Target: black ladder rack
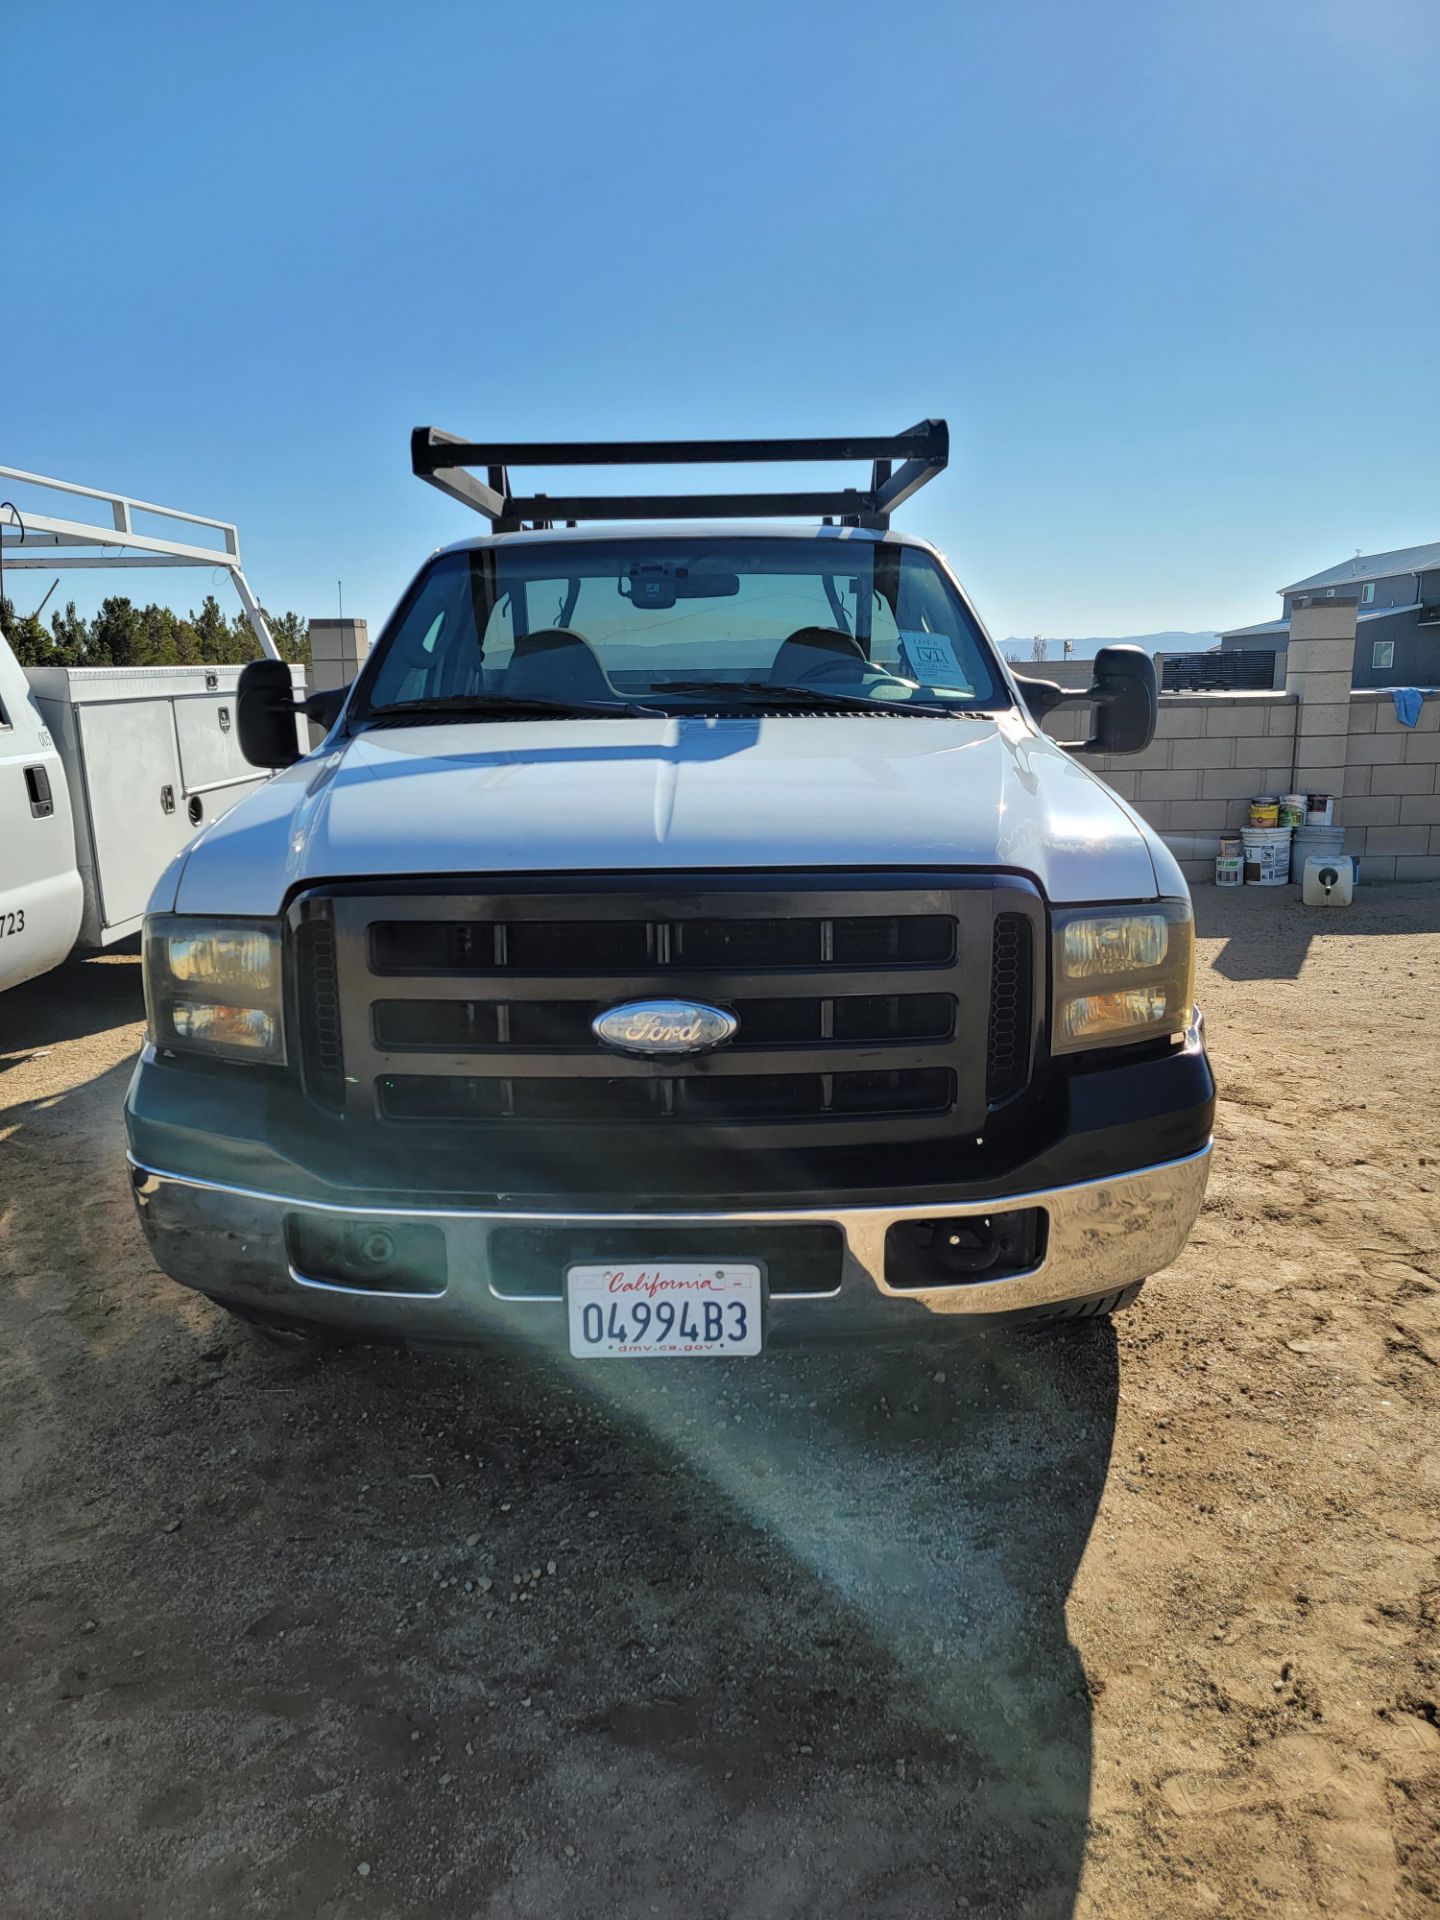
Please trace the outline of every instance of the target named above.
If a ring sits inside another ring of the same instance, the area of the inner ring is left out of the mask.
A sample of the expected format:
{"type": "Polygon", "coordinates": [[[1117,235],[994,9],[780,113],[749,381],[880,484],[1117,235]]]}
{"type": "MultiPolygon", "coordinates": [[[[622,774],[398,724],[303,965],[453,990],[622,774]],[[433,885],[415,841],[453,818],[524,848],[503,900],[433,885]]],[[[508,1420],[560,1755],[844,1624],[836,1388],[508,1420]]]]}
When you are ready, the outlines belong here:
{"type": "Polygon", "coordinates": [[[434,427],[415,427],[411,437],[412,468],[416,476],[486,516],[498,531],[517,531],[525,525],[548,527],[558,522],[797,516],[808,518],[830,516],[845,525],[885,530],[892,512],[947,466],[949,446],[947,422],[931,418],[892,436],[564,443],[473,443],[434,427]],[[675,495],[516,495],[511,490],[509,468],[798,462],[870,460],[871,485],[824,491],[727,493],[675,495]],[[484,469],[483,480],[471,469],[484,469]]]}

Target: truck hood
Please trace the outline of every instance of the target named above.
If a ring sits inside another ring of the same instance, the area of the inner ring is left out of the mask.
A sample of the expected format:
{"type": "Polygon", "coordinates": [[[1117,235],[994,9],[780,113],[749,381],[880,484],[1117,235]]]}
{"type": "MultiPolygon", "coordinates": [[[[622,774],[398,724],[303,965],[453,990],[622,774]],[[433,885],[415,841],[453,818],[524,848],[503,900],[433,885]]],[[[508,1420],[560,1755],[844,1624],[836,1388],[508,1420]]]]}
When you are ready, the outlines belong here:
{"type": "Polygon", "coordinates": [[[254,792],[199,836],[156,909],[273,916],[300,884],[368,877],[673,869],[997,867],[1030,874],[1053,902],[1151,898],[1158,890],[1148,831],[1114,794],[1015,712],[955,719],[856,715],[483,722],[375,729],[297,763],[254,792]]]}

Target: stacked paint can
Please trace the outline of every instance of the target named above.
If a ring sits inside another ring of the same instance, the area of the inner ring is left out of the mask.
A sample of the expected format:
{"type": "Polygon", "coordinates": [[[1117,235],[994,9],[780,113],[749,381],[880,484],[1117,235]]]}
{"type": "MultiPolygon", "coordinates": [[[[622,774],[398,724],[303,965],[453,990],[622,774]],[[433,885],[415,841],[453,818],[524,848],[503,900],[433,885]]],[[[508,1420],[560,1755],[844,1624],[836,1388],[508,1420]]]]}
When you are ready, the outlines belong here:
{"type": "Polygon", "coordinates": [[[1306,859],[1316,855],[1339,857],[1345,830],[1333,824],[1333,795],[1298,793],[1258,796],[1249,803],[1249,819],[1238,835],[1221,836],[1214,877],[1217,886],[1247,885],[1277,887],[1302,881],[1306,859]]]}
{"type": "Polygon", "coordinates": [[[1291,826],[1281,823],[1281,800],[1277,795],[1257,796],[1249,805],[1249,824],[1242,829],[1244,884],[1260,886],[1279,886],[1289,883],[1291,826]]]}
{"type": "Polygon", "coordinates": [[[1219,887],[1237,887],[1243,884],[1243,842],[1239,833],[1221,835],[1215,869],[1215,884],[1219,887]]]}
{"type": "Polygon", "coordinates": [[[1291,829],[1276,827],[1269,828],[1248,827],[1242,830],[1244,849],[1244,880],[1246,885],[1267,886],[1281,886],[1289,884],[1291,829]]]}

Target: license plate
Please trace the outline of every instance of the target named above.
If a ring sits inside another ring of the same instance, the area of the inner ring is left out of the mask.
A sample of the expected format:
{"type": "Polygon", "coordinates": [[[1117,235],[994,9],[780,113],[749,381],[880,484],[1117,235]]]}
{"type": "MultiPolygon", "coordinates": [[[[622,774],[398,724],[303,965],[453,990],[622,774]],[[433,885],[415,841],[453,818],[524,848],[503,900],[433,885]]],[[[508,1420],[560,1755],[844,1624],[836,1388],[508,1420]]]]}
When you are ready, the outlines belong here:
{"type": "Polygon", "coordinates": [[[576,1265],[567,1268],[566,1287],[571,1355],[579,1357],[687,1357],[755,1355],[762,1347],[763,1280],[760,1267],[754,1264],[651,1263],[576,1265]]]}

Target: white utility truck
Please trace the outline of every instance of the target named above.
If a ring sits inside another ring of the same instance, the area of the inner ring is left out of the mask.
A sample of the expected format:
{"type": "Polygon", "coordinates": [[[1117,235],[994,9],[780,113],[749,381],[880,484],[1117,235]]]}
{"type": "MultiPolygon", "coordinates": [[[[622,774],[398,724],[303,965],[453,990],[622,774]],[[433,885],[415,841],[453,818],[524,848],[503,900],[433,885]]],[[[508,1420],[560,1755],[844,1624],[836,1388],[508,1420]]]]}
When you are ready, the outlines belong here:
{"type": "Polygon", "coordinates": [[[946,464],[943,421],[881,439],[483,446],[421,428],[411,442],[415,472],[486,516],[490,530],[426,560],[313,752],[298,753],[292,685],[277,662],[246,667],[236,717],[243,750],[278,775],[201,833],[170,866],[151,899],[144,948],[150,1034],[125,1101],[135,1193],[157,1261],[175,1278],[252,1321],[310,1332],[463,1343],[533,1338],[586,1358],[733,1356],[826,1337],[935,1336],[999,1316],[1071,1320],[1114,1311],[1181,1251],[1205,1191],[1215,1091],[1194,1006],[1191,902],[1162,839],[1040,724],[1062,700],[1093,704],[1092,751],[1139,751],[1156,725],[1154,664],[1138,648],[1103,649],[1086,695],[1015,676],[935,549],[889,528],[889,513],[946,464]],[[791,493],[517,497],[509,468],[853,459],[873,462],[868,487],[791,493]]]}
{"type": "MultiPolygon", "coordinates": [[[[75,948],[102,948],[139,932],[149,894],[168,863],[202,824],[215,819],[264,779],[241,752],[235,721],[240,667],[21,667],[0,628],[0,992],[54,968],[75,948]]],[[[113,523],[109,528],[29,511],[0,528],[5,576],[24,569],[126,564],[130,549],[141,565],[224,567],[234,578],[262,651],[274,657],[273,642],[241,572],[235,527],[8,468],[0,468],[0,480],[103,500],[113,523]],[[139,530],[165,515],[188,523],[184,541],[139,530]],[[208,527],[226,543],[221,550],[198,545],[189,527],[208,527]]],[[[303,669],[284,670],[303,694],[303,669]]]]}

